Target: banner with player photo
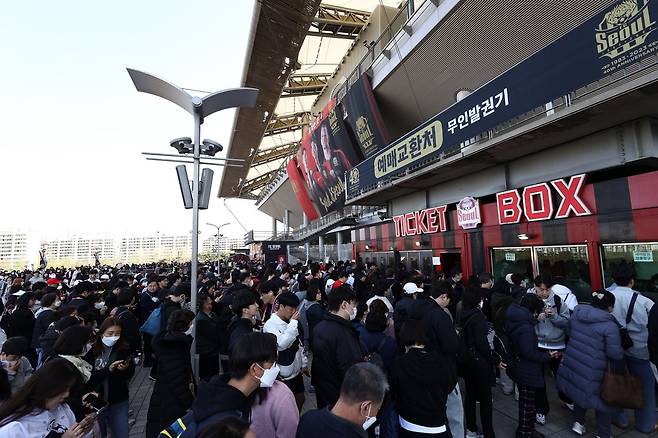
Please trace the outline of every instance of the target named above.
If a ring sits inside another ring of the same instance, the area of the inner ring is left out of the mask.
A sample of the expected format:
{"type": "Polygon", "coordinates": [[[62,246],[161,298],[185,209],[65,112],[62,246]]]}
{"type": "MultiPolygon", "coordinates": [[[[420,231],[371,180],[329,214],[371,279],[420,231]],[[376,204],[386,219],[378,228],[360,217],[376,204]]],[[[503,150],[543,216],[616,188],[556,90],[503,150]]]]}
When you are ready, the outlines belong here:
{"type": "Polygon", "coordinates": [[[297,159],[294,157],[287,163],[286,168],[288,176],[297,199],[298,200],[303,211],[309,220],[315,220],[319,218],[318,213],[309,195],[309,192],[301,172],[298,166],[297,159]]]}

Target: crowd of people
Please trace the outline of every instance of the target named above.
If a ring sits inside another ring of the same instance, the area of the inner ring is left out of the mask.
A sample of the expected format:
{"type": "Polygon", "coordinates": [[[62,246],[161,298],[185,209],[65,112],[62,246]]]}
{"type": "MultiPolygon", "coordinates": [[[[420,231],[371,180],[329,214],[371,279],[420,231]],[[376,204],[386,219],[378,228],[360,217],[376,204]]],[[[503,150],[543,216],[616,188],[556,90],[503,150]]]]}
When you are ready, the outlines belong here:
{"type": "Polygon", "coordinates": [[[580,304],[566,286],[542,274],[528,285],[515,273],[496,280],[486,272],[463,279],[462,271],[423,273],[357,261],[330,263],[310,262],[291,266],[242,261],[202,267],[196,274],[198,290],[190,290],[190,264],[46,269],[0,273],[0,437],[128,437],[132,413],[129,408],[129,384],[137,366],[147,368],[154,385],[148,408],[145,437],[272,437],[493,438],[493,389],[499,384],[504,395],[518,399],[517,437],[542,437],[534,425],[551,422],[548,388],[553,385],[564,408],[573,412],[573,432],[584,436],[586,410],[594,410],[597,437],[611,437],[611,424],[648,433],[656,430],[656,364],[658,360],[658,306],[632,289],[635,275],[631,265],[619,265],[610,289],[593,291],[590,302],[580,304]],[[635,406],[633,422],[624,408],[602,395],[602,386],[609,373],[629,373],[642,383],[641,405],[635,406]],[[308,394],[314,394],[316,405],[309,407],[308,394]],[[197,309],[191,309],[191,294],[196,296],[197,309]]]}

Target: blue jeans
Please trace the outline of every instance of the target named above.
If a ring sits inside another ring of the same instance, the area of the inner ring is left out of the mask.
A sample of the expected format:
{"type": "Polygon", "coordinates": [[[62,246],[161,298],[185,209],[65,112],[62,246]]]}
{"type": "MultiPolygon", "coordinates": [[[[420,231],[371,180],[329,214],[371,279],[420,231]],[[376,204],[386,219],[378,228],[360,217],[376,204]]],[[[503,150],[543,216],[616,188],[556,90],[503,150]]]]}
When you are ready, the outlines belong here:
{"type": "Polygon", "coordinates": [[[129,408],[128,400],[126,401],[110,405],[102,411],[100,413],[98,417],[99,424],[101,431],[101,436],[105,438],[108,436],[108,427],[111,432],[113,438],[128,438],[129,434],[128,416],[129,408]]]}
{"type": "Polygon", "coordinates": [[[464,426],[464,410],[459,384],[458,382],[455,388],[448,396],[446,407],[446,414],[450,431],[453,437],[457,437],[461,438],[465,435],[464,426]]]}
{"type": "MultiPolygon", "coordinates": [[[[655,378],[652,371],[649,360],[644,360],[626,356],[626,361],[630,373],[640,378],[643,386],[643,392],[644,404],[643,408],[635,410],[635,428],[639,431],[645,433],[652,432],[655,426],[657,418],[656,413],[655,384],[655,378]]],[[[614,416],[615,422],[625,425],[629,425],[629,419],[627,411],[624,411],[614,416]]]]}

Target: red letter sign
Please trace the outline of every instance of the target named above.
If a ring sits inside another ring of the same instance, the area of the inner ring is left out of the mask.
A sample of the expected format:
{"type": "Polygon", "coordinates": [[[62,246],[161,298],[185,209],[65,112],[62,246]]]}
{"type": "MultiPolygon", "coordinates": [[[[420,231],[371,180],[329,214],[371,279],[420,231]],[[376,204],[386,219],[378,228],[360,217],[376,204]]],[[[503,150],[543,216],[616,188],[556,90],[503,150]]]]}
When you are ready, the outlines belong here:
{"type": "Polygon", "coordinates": [[[497,194],[497,206],[499,221],[500,225],[517,223],[520,221],[522,212],[520,205],[521,200],[517,191],[518,190],[511,190],[503,192],[497,194]]]}
{"type": "Polygon", "coordinates": [[[546,183],[541,183],[524,188],[523,193],[523,200],[525,216],[528,221],[537,221],[550,219],[553,213],[553,209],[551,193],[549,185],[546,183]]]}
{"type": "Polygon", "coordinates": [[[559,219],[568,217],[569,213],[572,211],[577,216],[583,216],[590,215],[591,212],[580,198],[579,194],[585,181],[585,174],[571,176],[568,185],[561,179],[550,182],[562,198],[562,200],[558,208],[555,218],[559,219]]]}

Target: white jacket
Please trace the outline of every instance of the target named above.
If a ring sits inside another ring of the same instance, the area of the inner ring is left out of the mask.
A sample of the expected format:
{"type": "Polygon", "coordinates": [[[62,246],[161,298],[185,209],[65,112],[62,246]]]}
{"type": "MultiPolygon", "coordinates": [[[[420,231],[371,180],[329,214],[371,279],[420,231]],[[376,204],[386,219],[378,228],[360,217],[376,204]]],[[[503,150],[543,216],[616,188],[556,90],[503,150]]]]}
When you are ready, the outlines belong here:
{"type": "MultiPolygon", "coordinates": [[[[263,327],[263,332],[274,334],[277,339],[277,346],[279,352],[286,350],[292,346],[295,342],[299,342],[299,332],[298,328],[299,322],[293,319],[288,323],[282,320],[276,313],[273,313],[263,327]]],[[[288,380],[293,378],[300,374],[301,369],[305,367],[307,361],[303,351],[303,347],[300,343],[299,348],[291,365],[283,366],[279,364],[280,369],[280,377],[284,380],[288,380]]]]}
{"type": "MultiPolygon", "coordinates": [[[[68,405],[64,403],[51,410],[36,411],[17,420],[0,427],[0,438],[14,438],[18,437],[25,438],[42,438],[53,432],[61,435],[74,425],[75,421],[75,417],[68,405]]],[[[91,436],[90,432],[87,436],[91,436]]]]}

